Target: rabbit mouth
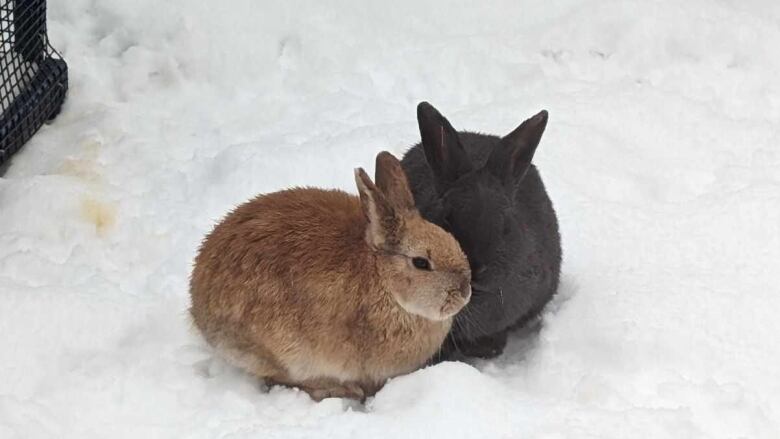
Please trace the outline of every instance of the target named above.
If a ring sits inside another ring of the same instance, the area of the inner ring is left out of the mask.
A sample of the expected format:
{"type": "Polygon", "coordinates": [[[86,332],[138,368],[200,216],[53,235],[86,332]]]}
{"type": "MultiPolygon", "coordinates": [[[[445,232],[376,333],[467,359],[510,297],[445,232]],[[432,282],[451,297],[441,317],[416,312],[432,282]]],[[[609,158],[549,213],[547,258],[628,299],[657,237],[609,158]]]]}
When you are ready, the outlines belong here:
{"type": "Polygon", "coordinates": [[[448,291],[440,310],[443,319],[450,318],[459,312],[469,301],[471,294],[471,287],[465,292],[457,289],[448,291]]]}

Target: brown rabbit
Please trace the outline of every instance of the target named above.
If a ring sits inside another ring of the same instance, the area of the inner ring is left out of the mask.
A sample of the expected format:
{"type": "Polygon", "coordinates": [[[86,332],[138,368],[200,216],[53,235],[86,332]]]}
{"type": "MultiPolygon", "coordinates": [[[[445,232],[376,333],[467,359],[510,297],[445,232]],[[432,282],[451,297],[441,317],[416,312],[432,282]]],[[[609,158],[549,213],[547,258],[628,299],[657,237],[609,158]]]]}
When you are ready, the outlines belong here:
{"type": "Polygon", "coordinates": [[[208,342],[234,363],[270,383],[301,387],[317,401],[330,396],[363,399],[376,393],[388,378],[419,369],[440,347],[451,326],[453,316],[468,302],[471,293],[469,265],[456,240],[445,231],[420,217],[398,159],[384,151],[376,159],[376,186],[361,168],[355,172],[359,198],[338,190],[297,188],[259,196],[235,209],[207,236],[196,259],[191,281],[191,315],[208,342]]]}

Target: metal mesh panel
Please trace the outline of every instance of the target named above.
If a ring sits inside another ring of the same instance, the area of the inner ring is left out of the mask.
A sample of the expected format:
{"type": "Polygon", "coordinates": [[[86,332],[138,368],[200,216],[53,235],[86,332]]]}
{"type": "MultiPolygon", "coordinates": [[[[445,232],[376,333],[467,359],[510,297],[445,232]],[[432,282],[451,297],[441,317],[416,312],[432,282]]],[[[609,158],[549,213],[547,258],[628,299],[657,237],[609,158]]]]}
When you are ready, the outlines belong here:
{"type": "Polygon", "coordinates": [[[26,142],[44,123],[57,115],[64,99],[67,89],[67,66],[60,56],[49,44],[46,31],[46,0],[0,0],[0,111],[0,166],[26,142]]]}

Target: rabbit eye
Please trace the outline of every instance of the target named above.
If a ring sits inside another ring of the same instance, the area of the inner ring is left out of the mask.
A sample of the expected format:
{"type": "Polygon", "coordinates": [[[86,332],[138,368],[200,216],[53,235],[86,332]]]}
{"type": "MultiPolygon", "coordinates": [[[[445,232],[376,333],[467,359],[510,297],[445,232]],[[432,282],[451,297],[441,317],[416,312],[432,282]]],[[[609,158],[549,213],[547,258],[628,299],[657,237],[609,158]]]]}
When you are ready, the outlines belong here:
{"type": "Polygon", "coordinates": [[[412,258],[412,264],[413,264],[415,268],[422,270],[429,270],[431,269],[429,260],[425,258],[419,257],[416,257],[412,258]]]}

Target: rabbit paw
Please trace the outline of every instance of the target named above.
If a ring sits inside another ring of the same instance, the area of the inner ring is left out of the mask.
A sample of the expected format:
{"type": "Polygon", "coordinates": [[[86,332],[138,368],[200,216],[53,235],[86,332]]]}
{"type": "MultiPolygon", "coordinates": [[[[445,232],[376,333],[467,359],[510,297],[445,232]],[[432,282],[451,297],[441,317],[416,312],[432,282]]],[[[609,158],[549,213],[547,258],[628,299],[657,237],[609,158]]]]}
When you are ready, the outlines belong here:
{"type": "Polygon", "coordinates": [[[354,383],[340,383],[338,384],[330,382],[331,383],[313,383],[306,386],[302,386],[302,389],[308,393],[312,399],[319,402],[327,398],[344,398],[353,399],[361,401],[365,400],[365,394],[362,388],[358,385],[354,383]]]}
{"type": "Polygon", "coordinates": [[[448,340],[442,349],[442,355],[443,359],[457,361],[469,357],[488,359],[494,358],[502,354],[507,342],[507,332],[503,331],[498,333],[478,338],[474,340],[462,340],[456,341],[448,340]]]}

